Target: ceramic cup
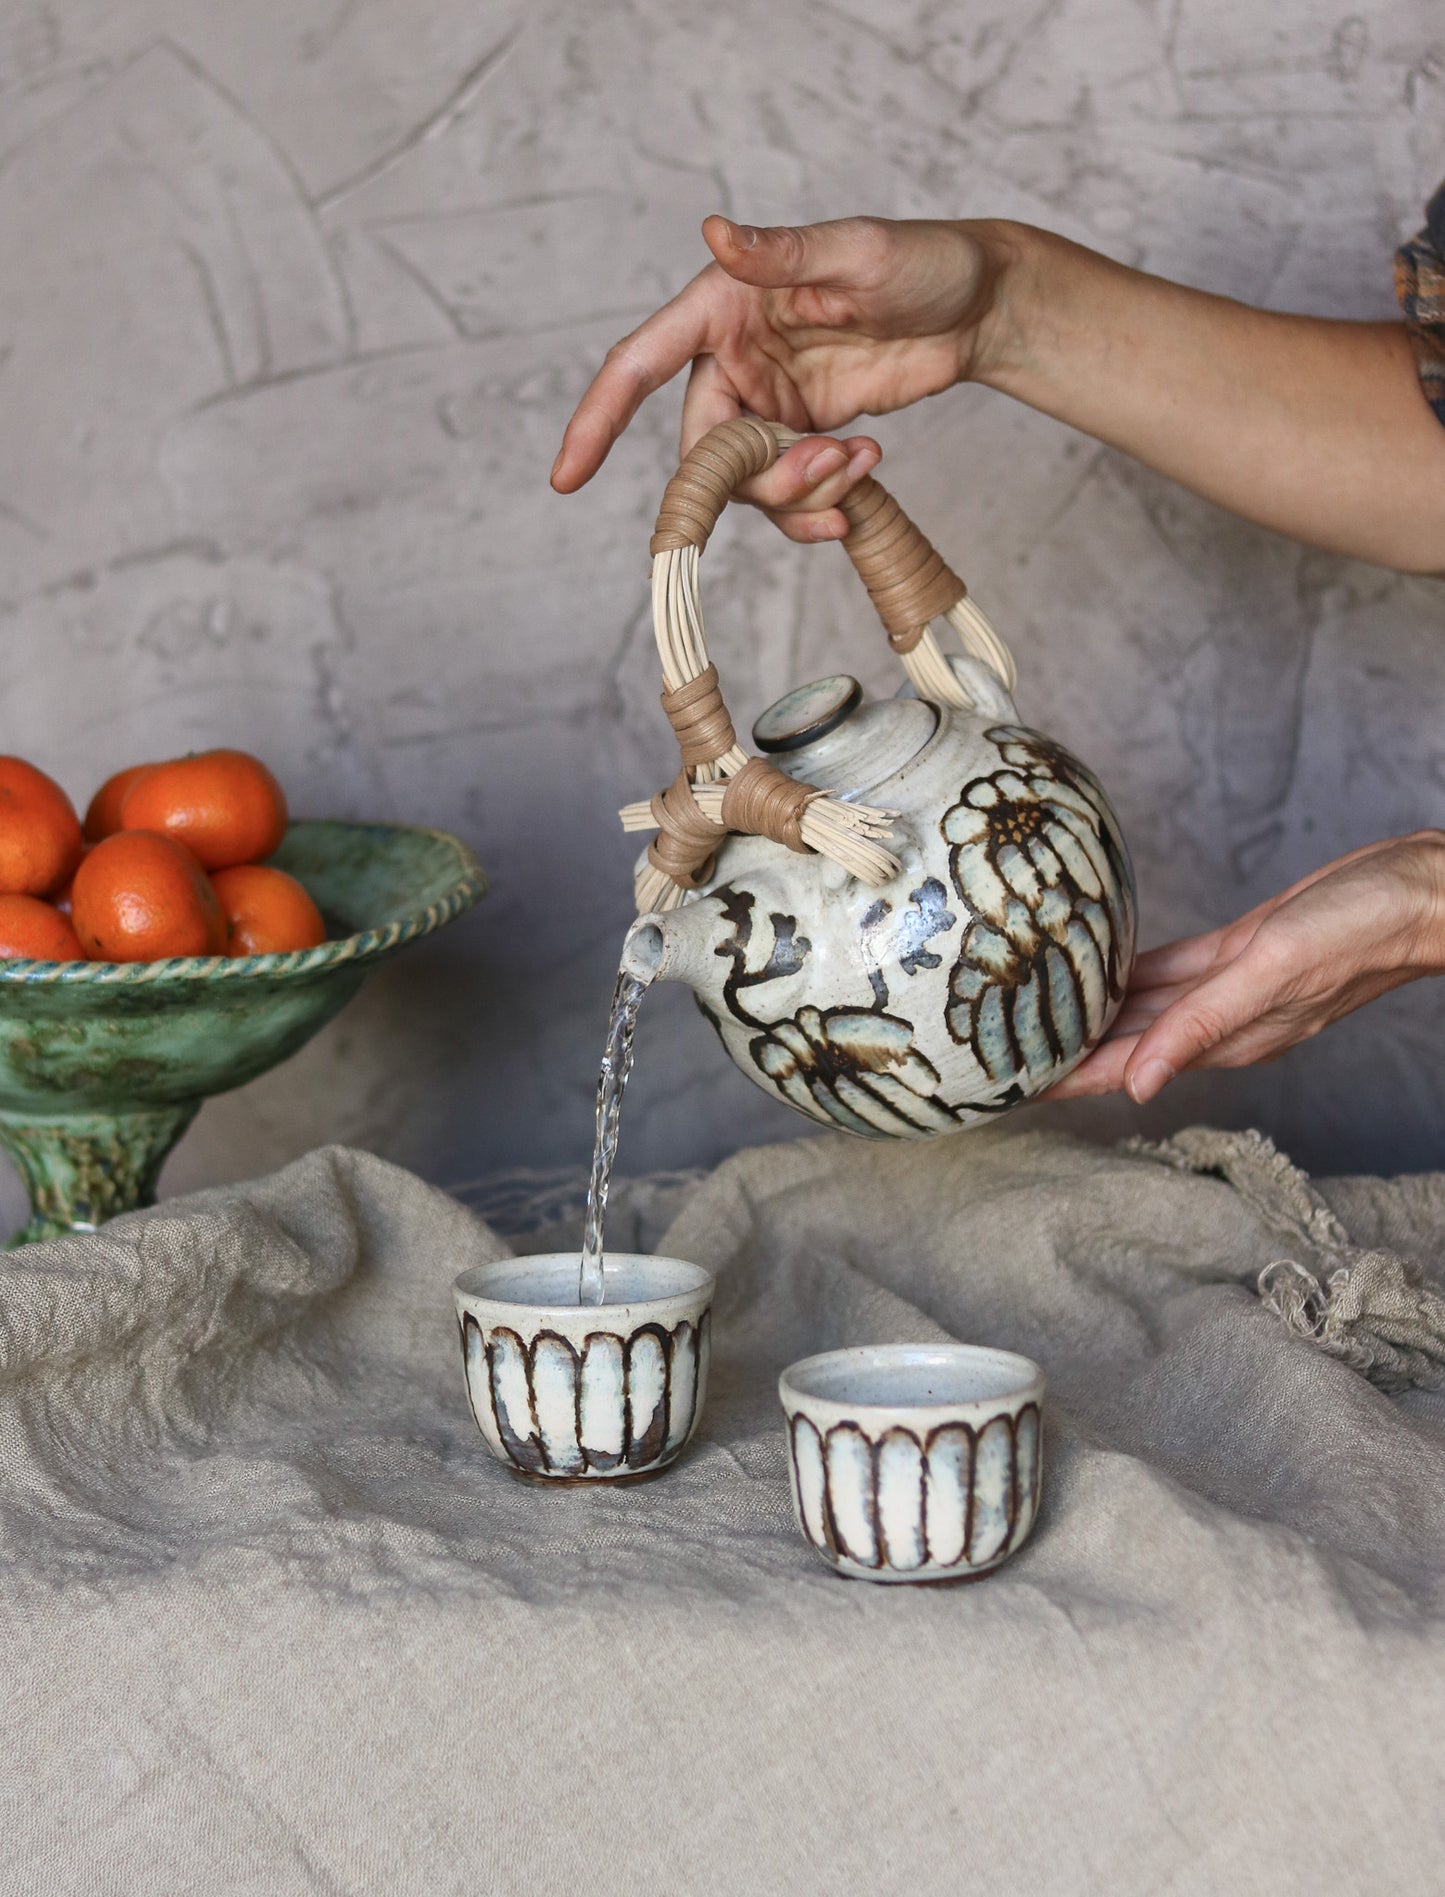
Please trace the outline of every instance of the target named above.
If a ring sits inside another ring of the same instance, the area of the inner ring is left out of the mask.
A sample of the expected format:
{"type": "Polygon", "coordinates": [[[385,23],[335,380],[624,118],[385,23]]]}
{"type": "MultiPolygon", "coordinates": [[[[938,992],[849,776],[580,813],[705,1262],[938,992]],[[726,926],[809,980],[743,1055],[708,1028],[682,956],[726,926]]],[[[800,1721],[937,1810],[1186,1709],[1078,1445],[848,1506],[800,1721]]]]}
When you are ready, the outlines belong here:
{"type": "Polygon", "coordinates": [[[880,1345],[844,1349],[804,1359],[784,1372],[778,1385],[787,1423],[794,1509],[802,1532],[824,1561],[844,1575],[884,1582],[921,1582],[977,1576],[999,1565],[1026,1540],[1037,1512],[1041,1475],[1041,1409],[1045,1378],[1038,1365],[1009,1351],[964,1345],[880,1345]]]}
{"type": "Polygon", "coordinates": [[[578,1254],[548,1254],[495,1262],[466,1270],[453,1283],[468,1393],[475,1420],[491,1452],[520,1476],[555,1481],[614,1480],[656,1472],[672,1460],[690,1438],[702,1411],[709,1358],[710,1308],[715,1279],[700,1266],[662,1256],[607,1253],[603,1304],[578,1305],[578,1254]]]}

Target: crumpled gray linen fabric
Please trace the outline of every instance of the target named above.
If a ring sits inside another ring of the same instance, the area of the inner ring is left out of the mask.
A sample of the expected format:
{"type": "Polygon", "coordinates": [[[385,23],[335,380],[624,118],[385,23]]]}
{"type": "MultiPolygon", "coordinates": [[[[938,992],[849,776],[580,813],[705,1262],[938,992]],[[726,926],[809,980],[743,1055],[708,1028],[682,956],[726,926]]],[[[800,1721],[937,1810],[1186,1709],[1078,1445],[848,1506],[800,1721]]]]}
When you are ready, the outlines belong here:
{"type": "MultiPolygon", "coordinates": [[[[329,1148],[253,1185],[207,1193],[0,1261],[0,1889],[7,1893],[242,1893],[788,1893],[1439,1893],[1443,1879],[1441,1706],[1445,1704],[1445,1402],[1419,1391],[1393,1398],[1287,1329],[1253,1291],[1278,1237],[1226,1181],[1043,1133],[999,1128],[905,1148],[816,1139],[741,1153],[695,1189],[664,1247],[719,1271],[713,1382],[697,1444],[663,1479],[636,1488],[538,1491],[491,1461],[468,1414],[448,1285],[456,1271],[504,1249],[486,1227],[442,1194],[373,1157],[329,1148]],[[890,1589],[833,1577],[792,1524],[774,1378],[796,1356],[847,1342],[945,1336],[1009,1346],[1049,1371],[1044,1506],[1031,1543],[997,1574],[972,1584],[890,1589]]],[[[1351,1240],[1435,1264],[1445,1226],[1445,1177],[1331,1182],[1319,1188],[1351,1240]]]]}

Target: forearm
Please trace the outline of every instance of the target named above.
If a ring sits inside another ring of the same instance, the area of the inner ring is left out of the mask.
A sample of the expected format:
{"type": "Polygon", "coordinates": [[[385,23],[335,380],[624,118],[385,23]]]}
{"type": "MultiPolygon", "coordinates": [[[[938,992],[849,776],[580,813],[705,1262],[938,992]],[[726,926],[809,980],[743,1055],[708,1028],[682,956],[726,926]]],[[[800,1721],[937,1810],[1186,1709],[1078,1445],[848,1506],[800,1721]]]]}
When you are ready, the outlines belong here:
{"type": "Polygon", "coordinates": [[[1129,454],[1185,487],[1245,517],[1309,544],[1408,571],[1445,572],[1445,432],[1423,398],[1403,324],[1340,322],[1266,312],[1134,271],[1049,233],[1015,225],[978,227],[1001,256],[994,306],[971,363],[970,375],[1129,454]]]}

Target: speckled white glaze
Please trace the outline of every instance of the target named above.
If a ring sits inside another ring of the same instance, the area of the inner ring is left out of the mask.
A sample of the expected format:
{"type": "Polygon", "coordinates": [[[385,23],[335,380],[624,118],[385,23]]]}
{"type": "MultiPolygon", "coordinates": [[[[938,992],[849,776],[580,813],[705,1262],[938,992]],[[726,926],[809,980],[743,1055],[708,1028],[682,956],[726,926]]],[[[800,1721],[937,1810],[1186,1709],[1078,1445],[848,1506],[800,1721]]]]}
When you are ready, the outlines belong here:
{"type": "Polygon", "coordinates": [[[919,1582],[980,1576],[998,1566],[1024,1543],[1037,1516],[1041,1479],[1043,1373],[1035,1363],[1011,1352],[967,1345],[878,1345],[829,1352],[794,1364],[780,1377],[795,1513],[801,1532],[824,1561],[843,1575],[883,1582],[919,1582]]]}
{"type": "Polygon", "coordinates": [[[898,813],[890,845],[901,866],[887,885],[871,889],[822,856],[796,854],[764,838],[730,835],[718,848],[713,881],[679,909],[638,919],[624,953],[629,972],[691,984],[732,1059],[757,1085],[823,1124],[866,1136],[915,1138],[952,1131],[1032,1097],[1069,1072],[1102,1037],[1120,1006],[1135,948],[1135,896],[1131,861],[1106,797],[1088,770],[1059,746],[1018,724],[1012,701],[986,667],[954,658],[975,709],[943,708],[914,698],[864,701],[851,680],[824,680],[790,694],[758,719],[754,736],[775,748],[773,762],[801,782],[898,813]]]}
{"type": "Polygon", "coordinates": [[[468,1394],[475,1420],[491,1452],[517,1473],[534,1478],[580,1481],[612,1480],[652,1472],[671,1462],[692,1435],[702,1411],[708,1369],[713,1275],[693,1263],[643,1254],[607,1254],[605,1300],[601,1305],[577,1303],[578,1257],[571,1252],[510,1259],[472,1268],[457,1277],[453,1286],[468,1394]]]}

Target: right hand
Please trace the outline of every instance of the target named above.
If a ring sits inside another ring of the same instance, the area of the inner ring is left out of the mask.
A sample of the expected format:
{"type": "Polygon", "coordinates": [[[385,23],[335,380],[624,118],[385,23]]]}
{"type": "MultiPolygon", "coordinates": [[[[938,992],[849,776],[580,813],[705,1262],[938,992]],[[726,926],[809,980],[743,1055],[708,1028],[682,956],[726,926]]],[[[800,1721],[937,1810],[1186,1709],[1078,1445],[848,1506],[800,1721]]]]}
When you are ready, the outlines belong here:
{"type": "Polygon", "coordinates": [[[738,495],[765,508],[789,537],[804,542],[844,537],[849,526],[836,504],[878,463],[882,450],[867,436],[824,442],[812,431],[837,429],[861,414],[888,413],[975,375],[1002,265],[998,225],[849,218],[806,227],[749,229],[712,215],[701,228],[715,259],[678,296],[612,348],[571,419],[551,479],[557,492],[572,493],[592,477],[645,398],[692,362],[683,411],[682,452],[718,422],[748,411],[809,434],[738,495]]]}
{"type": "Polygon", "coordinates": [[[1433,829],[1367,845],[1313,872],[1230,925],[1155,949],[1137,958],[1123,1007],[1105,1039],[1075,1070],[1042,1097],[1064,1099],[1124,1089],[1142,1105],[1187,1068],[1230,1068],[1272,1061],[1350,1012],[1405,982],[1445,971],[1445,833],[1433,829]]]}

